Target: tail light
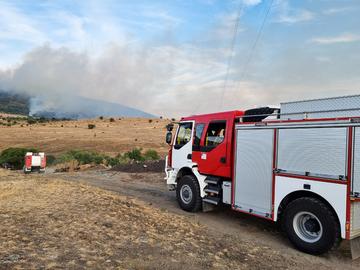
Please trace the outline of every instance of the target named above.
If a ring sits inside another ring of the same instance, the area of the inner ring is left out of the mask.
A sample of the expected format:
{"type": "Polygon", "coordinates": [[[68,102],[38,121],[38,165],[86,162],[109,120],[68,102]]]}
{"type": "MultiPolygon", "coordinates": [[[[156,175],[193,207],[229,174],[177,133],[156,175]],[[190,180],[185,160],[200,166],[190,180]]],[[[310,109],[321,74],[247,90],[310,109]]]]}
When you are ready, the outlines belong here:
{"type": "Polygon", "coordinates": [[[25,155],[25,167],[27,168],[31,168],[32,162],[32,156],[31,155],[27,155],[26,157],[25,155]]]}
{"type": "Polygon", "coordinates": [[[46,167],[46,155],[44,155],[43,157],[42,155],[41,162],[41,167],[44,168],[46,167]]]}

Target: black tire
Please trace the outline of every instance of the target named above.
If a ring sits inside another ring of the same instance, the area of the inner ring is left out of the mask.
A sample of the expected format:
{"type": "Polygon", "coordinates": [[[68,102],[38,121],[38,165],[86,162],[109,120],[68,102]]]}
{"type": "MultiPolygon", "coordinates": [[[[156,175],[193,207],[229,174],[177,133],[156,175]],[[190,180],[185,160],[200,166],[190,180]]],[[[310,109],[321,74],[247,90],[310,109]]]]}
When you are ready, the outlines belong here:
{"type": "Polygon", "coordinates": [[[283,227],[289,239],[294,246],[301,251],[314,255],[319,255],[325,253],[335,246],[337,246],[341,240],[340,226],[337,218],[332,210],[324,203],[316,198],[304,197],[305,198],[300,198],[293,201],[286,207],[283,220],[283,227]],[[305,232],[301,229],[305,227],[305,232]]]}
{"type": "Polygon", "coordinates": [[[196,212],[200,210],[201,210],[202,204],[202,199],[200,196],[200,188],[197,179],[192,175],[185,175],[178,181],[177,185],[176,194],[178,203],[181,209],[182,209],[189,212],[196,212]],[[191,190],[191,195],[186,196],[188,193],[189,195],[191,190]]]}

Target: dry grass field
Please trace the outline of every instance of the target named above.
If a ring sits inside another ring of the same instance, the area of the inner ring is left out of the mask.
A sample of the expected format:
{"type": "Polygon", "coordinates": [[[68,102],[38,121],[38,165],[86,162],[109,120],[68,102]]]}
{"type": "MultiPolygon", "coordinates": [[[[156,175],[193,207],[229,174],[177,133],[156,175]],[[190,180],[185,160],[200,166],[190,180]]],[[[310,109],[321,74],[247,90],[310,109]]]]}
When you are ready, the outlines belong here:
{"type": "MultiPolygon", "coordinates": [[[[140,201],[79,183],[72,183],[44,175],[25,175],[15,172],[0,170],[0,243],[0,269],[108,269],[249,269],[268,269],[281,266],[285,259],[279,260],[282,255],[266,246],[259,247],[252,243],[231,241],[231,238],[209,235],[204,226],[183,216],[174,214],[154,208],[140,201]]],[[[286,259],[289,266],[302,269],[303,265],[293,260],[286,259]]]]}
{"type": "Polygon", "coordinates": [[[113,156],[119,153],[131,150],[135,147],[142,147],[144,150],[152,148],[157,150],[159,154],[163,156],[167,150],[167,146],[165,142],[165,127],[169,120],[124,118],[122,119],[116,118],[114,122],[110,122],[108,118],[103,119],[71,121],[63,121],[44,123],[29,125],[22,123],[9,127],[5,126],[0,126],[0,132],[1,136],[0,145],[0,151],[10,147],[34,147],[49,154],[56,155],[74,149],[83,149],[96,151],[113,156]],[[92,129],[88,129],[88,124],[95,124],[96,128],[92,129]]]}
{"type": "MultiPolygon", "coordinates": [[[[350,261],[348,248],[318,257],[307,255],[295,250],[274,226],[257,219],[239,215],[228,209],[221,209],[212,213],[186,213],[177,206],[174,192],[168,191],[163,178],[164,173],[128,173],[94,167],[91,169],[77,172],[55,173],[51,169],[44,174],[24,174],[20,171],[0,170],[0,269],[317,269],[359,269],[360,260],[350,261]]],[[[11,147],[35,147],[49,154],[58,155],[72,149],[82,149],[95,151],[114,156],[137,147],[156,150],[163,156],[169,147],[165,144],[165,126],[170,121],[157,119],[115,119],[114,123],[107,119],[97,120],[64,121],[30,125],[21,122],[11,126],[0,126],[0,150],[11,147]],[[95,124],[96,128],[88,130],[88,124],[95,124]]]]}

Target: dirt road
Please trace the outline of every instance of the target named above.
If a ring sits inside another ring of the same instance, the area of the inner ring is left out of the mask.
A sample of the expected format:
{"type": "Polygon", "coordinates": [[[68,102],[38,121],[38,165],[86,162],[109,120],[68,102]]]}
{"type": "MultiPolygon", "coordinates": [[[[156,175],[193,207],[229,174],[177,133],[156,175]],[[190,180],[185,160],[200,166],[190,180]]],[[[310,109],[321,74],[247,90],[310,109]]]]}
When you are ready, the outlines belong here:
{"type": "Polygon", "coordinates": [[[168,191],[163,179],[163,174],[155,173],[133,174],[118,172],[104,171],[92,171],[80,172],[69,174],[58,174],[55,176],[64,179],[88,184],[123,195],[130,196],[141,200],[154,207],[163,211],[185,216],[190,220],[206,226],[208,232],[208,236],[215,238],[219,236],[233,243],[251,243],[258,247],[265,248],[274,251],[269,265],[276,265],[281,268],[294,268],[303,267],[307,269],[360,269],[360,259],[352,261],[350,258],[350,252],[348,242],[343,242],[339,249],[328,254],[318,257],[313,256],[302,253],[294,249],[285,237],[273,223],[223,208],[212,212],[195,214],[182,211],[177,205],[174,192],[168,191]]]}

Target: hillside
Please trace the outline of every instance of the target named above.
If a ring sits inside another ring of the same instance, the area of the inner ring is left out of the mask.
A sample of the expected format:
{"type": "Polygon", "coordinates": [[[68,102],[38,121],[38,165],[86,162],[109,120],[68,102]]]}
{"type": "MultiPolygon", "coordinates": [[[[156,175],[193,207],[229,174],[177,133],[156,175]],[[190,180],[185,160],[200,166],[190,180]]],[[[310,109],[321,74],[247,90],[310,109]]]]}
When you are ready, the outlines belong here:
{"type": "Polygon", "coordinates": [[[29,115],[30,112],[34,116],[49,118],[87,119],[91,118],[95,118],[99,116],[112,117],[136,117],[151,118],[155,116],[143,111],[117,103],[110,102],[77,96],[73,96],[59,97],[55,103],[53,99],[49,101],[46,97],[29,97],[25,95],[15,94],[0,90],[0,112],[11,114],[29,115]]]}
{"type": "Polygon", "coordinates": [[[8,93],[9,92],[0,91],[0,112],[2,112],[12,114],[28,115],[29,113],[29,98],[25,96],[16,94],[8,93]]]}
{"type": "Polygon", "coordinates": [[[31,99],[32,108],[31,112],[36,116],[51,118],[87,119],[92,118],[96,118],[100,116],[109,117],[138,117],[151,118],[155,116],[143,111],[117,103],[83,97],[73,95],[75,96],[66,96],[57,98],[56,103],[51,100],[47,100],[46,97],[39,97],[31,99]]]}
{"type": "Polygon", "coordinates": [[[17,124],[10,126],[6,126],[0,125],[1,140],[0,141],[0,151],[10,147],[18,147],[35,148],[53,155],[58,156],[65,152],[75,149],[89,150],[115,156],[119,153],[123,153],[137,147],[145,149],[155,149],[163,157],[168,149],[164,136],[166,132],[165,126],[169,123],[169,120],[136,118],[115,118],[112,123],[108,117],[102,120],[98,119],[86,120],[58,121],[54,121],[29,125],[25,122],[17,120],[17,124]],[[96,126],[94,129],[87,129],[90,123],[96,126]]]}

